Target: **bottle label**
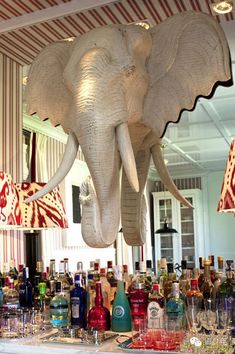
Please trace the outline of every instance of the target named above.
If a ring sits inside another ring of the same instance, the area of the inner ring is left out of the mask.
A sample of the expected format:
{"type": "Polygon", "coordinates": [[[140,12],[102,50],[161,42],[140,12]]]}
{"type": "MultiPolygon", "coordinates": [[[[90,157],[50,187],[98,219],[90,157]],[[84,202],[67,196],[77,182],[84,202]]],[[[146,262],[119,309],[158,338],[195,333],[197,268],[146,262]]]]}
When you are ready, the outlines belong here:
{"type": "Polygon", "coordinates": [[[72,318],[79,318],[79,314],[80,298],[78,297],[72,297],[71,300],[71,314],[72,318]]]}
{"type": "Polygon", "coordinates": [[[161,327],[163,323],[163,319],[164,311],[156,301],[151,301],[148,306],[147,310],[148,322],[148,328],[159,328],[161,327]]]}
{"type": "Polygon", "coordinates": [[[117,307],[116,305],[113,309],[112,313],[113,317],[120,319],[125,315],[125,311],[123,307],[119,305],[117,307]]]}

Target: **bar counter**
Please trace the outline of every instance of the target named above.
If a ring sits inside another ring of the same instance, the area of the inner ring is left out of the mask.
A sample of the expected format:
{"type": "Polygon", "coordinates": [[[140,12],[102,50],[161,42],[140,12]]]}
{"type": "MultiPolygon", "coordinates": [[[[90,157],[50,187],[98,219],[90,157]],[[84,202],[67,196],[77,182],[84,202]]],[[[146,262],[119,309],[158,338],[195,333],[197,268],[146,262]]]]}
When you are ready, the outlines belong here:
{"type": "Polygon", "coordinates": [[[41,342],[38,338],[25,338],[21,339],[0,339],[0,353],[9,354],[91,354],[95,352],[102,354],[106,354],[115,353],[117,354],[131,352],[134,354],[151,352],[155,354],[171,353],[172,354],[179,354],[178,352],[170,351],[170,352],[146,350],[133,350],[131,349],[127,350],[119,348],[117,343],[115,339],[107,341],[100,345],[92,345],[70,344],[46,343],[41,342]]]}

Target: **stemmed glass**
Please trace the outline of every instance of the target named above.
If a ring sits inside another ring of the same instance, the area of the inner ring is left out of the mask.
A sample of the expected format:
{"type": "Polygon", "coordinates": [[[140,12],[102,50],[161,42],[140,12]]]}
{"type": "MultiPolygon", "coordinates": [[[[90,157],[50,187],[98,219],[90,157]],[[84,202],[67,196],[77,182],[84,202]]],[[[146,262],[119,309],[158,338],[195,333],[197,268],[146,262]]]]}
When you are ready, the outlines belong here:
{"type": "Polygon", "coordinates": [[[221,353],[227,353],[227,352],[231,346],[231,337],[230,332],[231,328],[232,316],[232,303],[230,299],[224,298],[226,299],[220,299],[217,304],[217,324],[216,333],[218,336],[218,349],[219,349],[221,353]]]}
{"type": "Polygon", "coordinates": [[[190,347],[192,347],[194,352],[199,352],[200,348],[202,344],[201,335],[198,333],[201,331],[202,325],[202,306],[203,302],[202,297],[193,296],[188,298],[187,299],[186,317],[187,319],[189,330],[189,343],[190,347]]]}

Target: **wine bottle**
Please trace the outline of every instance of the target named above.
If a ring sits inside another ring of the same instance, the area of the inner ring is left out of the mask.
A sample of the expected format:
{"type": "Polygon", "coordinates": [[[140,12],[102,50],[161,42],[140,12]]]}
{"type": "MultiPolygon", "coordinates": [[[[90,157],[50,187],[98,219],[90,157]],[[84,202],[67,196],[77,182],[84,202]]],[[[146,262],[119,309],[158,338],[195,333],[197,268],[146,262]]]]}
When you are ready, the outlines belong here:
{"type": "Polygon", "coordinates": [[[129,302],[125,293],[124,284],[124,282],[119,280],[118,283],[117,290],[113,304],[112,311],[112,331],[117,332],[127,332],[131,330],[131,314],[129,302]]]}
{"type": "Polygon", "coordinates": [[[101,288],[101,284],[100,282],[96,282],[96,291],[95,302],[95,306],[90,309],[88,315],[88,327],[94,329],[94,330],[105,331],[110,329],[110,313],[108,309],[103,306],[103,300],[101,288]]]}

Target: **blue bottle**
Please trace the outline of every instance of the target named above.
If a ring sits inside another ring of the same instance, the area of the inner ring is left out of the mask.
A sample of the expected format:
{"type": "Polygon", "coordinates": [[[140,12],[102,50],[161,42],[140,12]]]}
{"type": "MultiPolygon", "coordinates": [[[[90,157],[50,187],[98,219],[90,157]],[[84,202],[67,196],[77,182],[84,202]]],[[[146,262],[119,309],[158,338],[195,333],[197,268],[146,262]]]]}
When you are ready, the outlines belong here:
{"type": "Polygon", "coordinates": [[[81,286],[81,283],[80,274],[76,274],[74,280],[75,286],[70,292],[71,317],[71,325],[75,326],[79,326],[81,328],[86,328],[87,324],[87,293],[85,289],[81,286]]]}
{"type": "Polygon", "coordinates": [[[19,299],[20,307],[32,307],[33,303],[33,290],[32,285],[29,280],[29,268],[27,267],[26,266],[23,270],[23,278],[22,282],[19,286],[19,299]]]}

